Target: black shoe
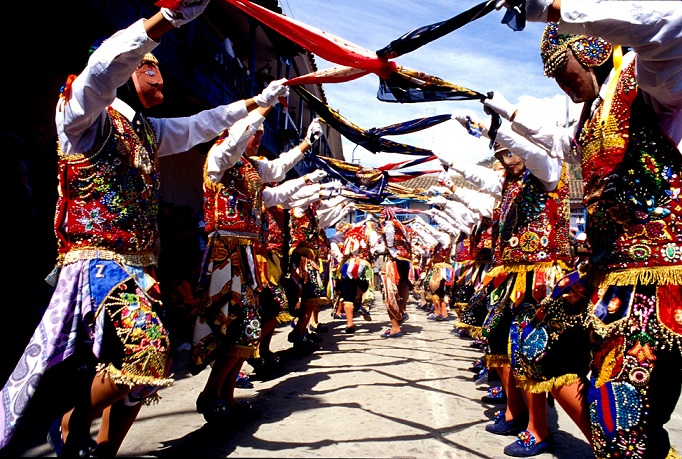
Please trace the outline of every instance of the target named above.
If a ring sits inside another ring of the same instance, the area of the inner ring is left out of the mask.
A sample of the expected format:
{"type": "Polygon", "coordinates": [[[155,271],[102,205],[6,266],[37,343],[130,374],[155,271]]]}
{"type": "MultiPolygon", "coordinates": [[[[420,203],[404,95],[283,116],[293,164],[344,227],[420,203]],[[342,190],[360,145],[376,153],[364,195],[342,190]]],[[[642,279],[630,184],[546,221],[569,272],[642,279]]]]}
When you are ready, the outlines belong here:
{"type": "Polygon", "coordinates": [[[207,423],[213,423],[224,422],[229,419],[229,411],[226,402],[222,399],[206,400],[200,392],[196,402],[196,408],[197,412],[203,415],[207,423]]]}
{"type": "Polygon", "coordinates": [[[320,349],[319,345],[308,338],[309,337],[305,335],[293,343],[294,345],[294,349],[301,351],[308,352],[312,352],[320,349]]]}
{"type": "Polygon", "coordinates": [[[262,417],[262,413],[258,410],[248,401],[243,400],[236,403],[230,410],[236,420],[254,421],[259,419],[262,417]]]}
{"type": "Polygon", "coordinates": [[[327,333],[328,331],[329,330],[327,325],[323,323],[318,323],[317,327],[312,327],[311,325],[310,329],[314,332],[321,333],[327,333]]]}
{"type": "Polygon", "coordinates": [[[353,334],[355,333],[355,329],[354,326],[349,326],[351,327],[347,327],[344,331],[345,334],[353,334]]]}
{"type": "Polygon", "coordinates": [[[362,316],[365,321],[371,321],[372,319],[370,314],[369,311],[362,306],[358,306],[357,310],[362,316]]]}
{"type": "Polygon", "coordinates": [[[313,342],[320,342],[323,340],[321,336],[315,332],[310,332],[305,335],[307,338],[309,340],[313,342]]]}

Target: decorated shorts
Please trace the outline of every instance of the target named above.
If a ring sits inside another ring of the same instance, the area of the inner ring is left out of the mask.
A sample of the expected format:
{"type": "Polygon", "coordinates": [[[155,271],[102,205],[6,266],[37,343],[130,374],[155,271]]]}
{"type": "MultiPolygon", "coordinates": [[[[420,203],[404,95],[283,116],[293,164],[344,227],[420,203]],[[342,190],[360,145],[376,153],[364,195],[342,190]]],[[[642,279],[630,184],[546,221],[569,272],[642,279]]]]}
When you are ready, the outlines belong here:
{"type": "Polygon", "coordinates": [[[594,448],[597,457],[627,457],[635,459],[666,458],[671,446],[664,425],[670,418],[679,399],[682,386],[682,285],[658,283],[626,285],[611,278],[597,283],[588,301],[586,323],[595,339],[588,400],[594,448]]]}
{"type": "Polygon", "coordinates": [[[548,392],[555,388],[572,383],[579,379],[585,379],[589,370],[591,352],[589,334],[582,324],[586,304],[585,299],[589,294],[589,288],[579,272],[574,271],[563,278],[557,283],[550,296],[541,301],[537,307],[527,310],[525,314],[519,315],[514,331],[517,335],[518,346],[515,354],[516,366],[523,369],[523,373],[526,378],[526,386],[532,393],[548,392]]]}
{"type": "Polygon", "coordinates": [[[195,312],[197,317],[195,325],[189,370],[195,376],[219,356],[226,354],[233,354],[245,358],[256,356],[262,328],[260,314],[259,293],[256,288],[252,267],[250,246],[233,238],[220,236],[214,233],[208,241],[205,271],[202,276],[207,285],[202,288],[203,293],[195,312]]]}

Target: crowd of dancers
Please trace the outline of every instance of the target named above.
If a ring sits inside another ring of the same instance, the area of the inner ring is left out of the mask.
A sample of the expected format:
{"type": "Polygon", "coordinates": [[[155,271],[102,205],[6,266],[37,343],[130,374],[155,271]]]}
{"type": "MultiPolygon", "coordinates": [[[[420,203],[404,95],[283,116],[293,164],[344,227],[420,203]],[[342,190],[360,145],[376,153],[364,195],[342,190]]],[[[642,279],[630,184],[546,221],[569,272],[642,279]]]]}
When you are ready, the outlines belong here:
{"type": "Polygon", "coordinates": [[[544,70],[584,111],[574,127],[543,126],[497,92],[482,100],[486,113],[497,113],[504,122],[493,129],[470,112],[451,115],[467,131],[495,139],[495,164],[491,169],[462,161],[456,145],[434,153],[445,166],[440,184],[426,191],[431,210],[402,222],[392,207],[363,207],[365,219],[352,225],[342,220],[359,205],[344,193],[344,184],[317,170],[295,178],[290,172],[327,127],[314,119],[299,145],[271,160],[257,155],[266,116],[290,92],[285,79],[272,81],[259,95],[182,118],[154,118],[145,112],[163,101],[163,78],[153,51],[164,35],[201,15],[209,0],[186,0],[138,21],[94,47],[84,71],[67,79],[56,108],[59,168],[59,195],[55,219],[59,259],[51,276],[55,292],[22,357],[0,393],[1,449],[9,445],[47,371],[74,359],[85,386],[73,385],[69,405],[49,428],[49,439],[59,457],[114,457],[143,405],[158,401],[158,389],[174,383],[170,372],[171,334],[167,328],[156,266],[159,237],[159,157],[185,152],[202,142],[213,142],[206,158],[202,182],[206,244],[190,318],[193,322],[189,370],[195,375],[211,367],[205,385],[197,395],[196,408],[209,424],[256,417],[254,406],[234,398],[247,360],[260,372],[281,364],[269,345],[277,326],[294,323],[288,338],[295,348],[314,351],[321,305],[331,305],[335,316],[346,320],[345,334],[354,334],[356,314],[372,320],[362,302],[374,284],[374,258],[385,259],[380,277],[390,325],[380,336],[387,339],[402,338],[409,291],[421,291],[420,306],[435,323],[458,316],[452,331],[475,338],[484,355],[472,367],[500,380],[487,396],[506,405],[484,429],[492,434],[517,436],[503,451],[509,456],[528,457],[552,451],[553,440],[547,424],[547,399],[555,400],[581,430],[598,458],[678,458],[665,427],[679,399],[682,385],[682,220],[681,87],[682,12],[679,2],[596,2],[588,7],[575,0],[498,1],[498,8],[524,9],[524,20],[547,23],[540,47],[544,70]],[[581,167],[590,253],[577,264],[569,221],[568,165],[581,167]],[[101,419],[96,439],[90,436],[94,420],[101,419]],[[472,186],[455,186],[452,176],[468,181],[472,186]],[[326,229],[334,227],[337,235],[327,238],[326,229]]]}

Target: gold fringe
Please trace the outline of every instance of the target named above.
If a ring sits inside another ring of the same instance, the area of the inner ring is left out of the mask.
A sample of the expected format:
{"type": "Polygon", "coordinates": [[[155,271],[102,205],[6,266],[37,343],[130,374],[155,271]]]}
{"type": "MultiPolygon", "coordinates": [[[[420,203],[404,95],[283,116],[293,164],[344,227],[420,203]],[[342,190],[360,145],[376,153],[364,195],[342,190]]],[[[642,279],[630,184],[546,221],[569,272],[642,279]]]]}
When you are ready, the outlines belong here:
{"type": "Polygon", "coordinates": [[[146,376],[137,375],[129,373],[124,373],[112,364],[98,363],[96,367],[96,373],[99,375],[107,374],[109,377],[115,384],[126,385],[131,388],[142,385],[165,387],[172,385],[175,382],[172,374],[165,378],[157,378],[146,376]]]}
{"type": "Polygon", "coordinates": [[[279,325],[284,324],[292,322],[295,318],[289,312],[285,311],[280,313],[279,313],[276,319],[279,325]]]}
{"type": "Polygon", "coordinates": [[[234,345],[227,353],[227,355],[240,357],[245,359],[254,358],[258,358],[260,355],[257,347],[246,346],[240,345],[234,345]]]}
{"type": "Polygon", "coordinates": [[[629,268],[625,270],[614,271],[606,273],[597,273],[600,285],[616,285],[621,286],[641,284],[682,285],[682,266],[677,265],[675,266],[665,266],[638,268],[629,268]]]}
{"type": "Polygon", "coordinates": [[[258,237],[257,235],[251,235],[251,233],[245,233],[241,234],[229,231],[222,230],[218,230],[217,232],[220,238],[219,240],[224,244],[233,248],[233,246],[238,245],[246,246],[247,245],[252,245],[258,237]]]}
{"type": "Polygon", "coordinates": [[[540,393],[547,393],[556,388],[572,384],[581,378],[576,374],[567,374],[554,378],[552,378],[546,381],[537,381],[526,379],[524,381],[524,385],[523,389],[535,394],[540,393]]]}
{"type": "Polygon", "coordinates": [[[125,254],[119,253],[106,249],[94,247],[79,247],[71,250],[65,254],[60,254],[57,259],[57,267],[61,267],[81,260],[92,260],[96,259],[107,260],[112,260],[120,264],[138,267],[157,266],[157,261],[156,257],[153,253],[125,254]]]}
{"type": "Polygon", "coordinates": [[[666,459],[682,459],[682,455],[681,457],[676,451],[675,448],[671,446],[671,447],[667,456],[666,455],[666,459]]]}
{"type": "Polygon", "coordinates": [[[321,297],[317,298],[312,298],[307,300],[305,304],[305,307],[315,307],[324,305],[331,304],[330,300],[326,297],[321,297]]]}
{"type": "Polygon", "coordinates": [[[486,362],[485,366],[489,369],[509,367],[510,363],[508,356],[505,354],[499,354],[495,355],[485,355],[485,362],[486,362]]]}
{"type": "Polygon", "coordinates": [[[475,338],[481,338],[482,336],[482,327],[478,326],[475,326],[464,323],[459,322],[455,324],[455,328],[460,329],[462,329],[468,332],[469,336],[475,338]]]}
{"type": "Polygon", "coordinates": [[[569,268],[564,261],[554,261],[529,264],[506,264],[494,267],[485,275],[489,277],[493,278],[503,273],[526,273],[541,270],[547,270],[555,268],[559,268],[565,271],[570,269],[569,268]]]}

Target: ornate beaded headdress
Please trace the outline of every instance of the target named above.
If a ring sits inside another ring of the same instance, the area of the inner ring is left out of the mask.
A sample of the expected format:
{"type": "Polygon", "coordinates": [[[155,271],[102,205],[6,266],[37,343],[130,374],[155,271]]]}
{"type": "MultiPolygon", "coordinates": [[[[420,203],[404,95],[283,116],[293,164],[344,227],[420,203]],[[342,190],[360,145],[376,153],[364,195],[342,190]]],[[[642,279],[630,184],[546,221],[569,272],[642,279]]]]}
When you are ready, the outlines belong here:
{"type": "Polygon", "coordinates": [[[159,63],[158,59],[150,52],[144,55],[142,60],[140,64],[141,65],[145,63],[150,63],[156,65],[158,68],[159,63]]]}
{"type": "Polygon", "coordinates": [[[541,56],[544,66],[544,74],[549,77],[553,77],[556,70],[565,64],[566,60],[566,50],[570,48],[578,60],[587,67],[595,67],[603,64],[610,56],[612,52],[612,45],[600,38],[582,35],[558,34],[558,22],[549,22],[544,30],[541,42],[541,56]]]}

